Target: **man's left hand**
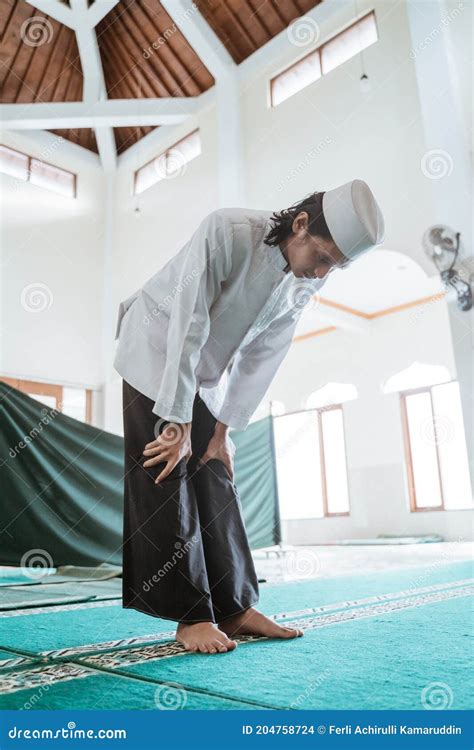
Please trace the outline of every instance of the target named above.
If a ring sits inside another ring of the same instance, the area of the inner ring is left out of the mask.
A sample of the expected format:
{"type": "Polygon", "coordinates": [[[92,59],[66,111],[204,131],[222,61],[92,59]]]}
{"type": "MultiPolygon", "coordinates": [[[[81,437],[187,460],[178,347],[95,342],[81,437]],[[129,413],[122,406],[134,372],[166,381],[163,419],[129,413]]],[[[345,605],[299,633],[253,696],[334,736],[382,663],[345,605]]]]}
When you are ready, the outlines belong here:
{"type": "Polygon", "coordinates": [[[234,478],[234,456],[236,448],[234,443],[230,438],[227,433],[222,434],[221,435],[217,429],[209,442],[208,446],[205,452],[198,462],[198,466],[203,464],[213,458],[220,460],[226,468],[230,478],[233,482],[234,478]]]}

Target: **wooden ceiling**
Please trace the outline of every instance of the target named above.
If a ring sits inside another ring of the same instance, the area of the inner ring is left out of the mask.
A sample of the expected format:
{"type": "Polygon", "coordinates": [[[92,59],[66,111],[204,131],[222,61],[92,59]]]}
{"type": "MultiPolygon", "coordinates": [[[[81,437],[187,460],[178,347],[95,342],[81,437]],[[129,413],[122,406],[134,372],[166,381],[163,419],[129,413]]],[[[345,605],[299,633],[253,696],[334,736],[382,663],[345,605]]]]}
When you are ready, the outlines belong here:
{"type": "MultiPolygon", "coordinates": [[[[196,97],[214,85],[214,79],[158,0],[121,0],[96,27],[96,31],[102,63],[107,94],[110,99],[133,99],[178,96],[196,97]]],[[[0,62],[0,84],[3,103],[69,102],[82,100],[83,78],[75,32],[23,0],[0,0],[0,29],[3,41],[0,62]]],[[[322,0],[195,0],[195,4],[238,64],[322,0]]],[[[117,149],[120,154],[154,128],[149,127],[113,128],[117,149]]],[[[83,129],[52,131],[90,150],[98,152],[93,130],[83,129]]]]}
{"type": "Polygon", "coordinates": [[[319,4],[323,0],[194,0],[196,6],[230,53],[236,63],[240,63],[275,36],[289,26],[290,23],[319,4]]]}
{"type": "Polygon", "coordinates": [[[83,78],[76,38],[74,31],[61,24],[54,19],[40,12],[22,0],[0,0],[0,24],[2,44],[0,62],[0,83],[2,90],[2,103],[56,102],[81,101],[83,78]]]}
{"type": "MultiPolygon", "coordinates": [[[[121,0],[96,28],[108,98],[113,99],[129,99],[197,96],[213,86],[214,79],[179,30],[175,28],[172,19],[157,0],[121,0]],[[159,43],[166,35],[166,43],[159,43]]],[[[136,128],[115,128],[115,136],[119,154],[154,128],[151,127],[136,128]]]]}

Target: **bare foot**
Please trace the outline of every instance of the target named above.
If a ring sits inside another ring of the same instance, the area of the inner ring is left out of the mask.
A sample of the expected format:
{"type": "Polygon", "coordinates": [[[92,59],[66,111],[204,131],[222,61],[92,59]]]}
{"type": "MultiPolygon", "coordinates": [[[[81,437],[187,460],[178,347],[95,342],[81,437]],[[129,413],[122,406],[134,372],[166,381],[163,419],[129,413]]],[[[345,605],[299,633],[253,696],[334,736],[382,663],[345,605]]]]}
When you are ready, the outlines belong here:
{"type": "Polygon", "coordinates": [[[299,629],[294,629],[283,626],[268,618],[258,611],[251,607],[246,610],[219,623],[219,628],[225,633],[230,636],[241,635],[259,635],[271,638],[279,638],[288,639],[303,636],[303,631],[299,629]]]}
{"type": "Polygon", "coordinates": [[[222,653],[233,650],[237,646],[236,642],[228,638],[226,634],[217,628],[215,624],[211,622],[200,622],[198,623],[179,623],[176,633],[176,640],[184,646],[187,651],[213,654],[218,653],[222,653]]]}

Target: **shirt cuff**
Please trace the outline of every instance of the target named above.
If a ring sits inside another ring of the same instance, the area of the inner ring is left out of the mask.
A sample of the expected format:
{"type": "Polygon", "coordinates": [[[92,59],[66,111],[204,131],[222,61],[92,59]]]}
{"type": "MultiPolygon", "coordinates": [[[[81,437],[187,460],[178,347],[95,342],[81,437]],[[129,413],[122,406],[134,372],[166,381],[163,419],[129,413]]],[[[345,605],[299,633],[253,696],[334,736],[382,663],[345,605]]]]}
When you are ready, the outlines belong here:
{"type": "Polygon", "coordinates": [[[253,413],[248,410],[243,408],[224,404],[217,416],[218,421],[220,421],[228,425],[230,428],[238,430],[245,430],[248,425],[253,413]]]}
{"type": "Polygon", "coordinates": [[[180,424],[183,423],[191,423],[193,414],[194,399],[192,400],[178,402],[173,400],[160,398],[155,403],[152,412],[164,420],[180,424]]]}

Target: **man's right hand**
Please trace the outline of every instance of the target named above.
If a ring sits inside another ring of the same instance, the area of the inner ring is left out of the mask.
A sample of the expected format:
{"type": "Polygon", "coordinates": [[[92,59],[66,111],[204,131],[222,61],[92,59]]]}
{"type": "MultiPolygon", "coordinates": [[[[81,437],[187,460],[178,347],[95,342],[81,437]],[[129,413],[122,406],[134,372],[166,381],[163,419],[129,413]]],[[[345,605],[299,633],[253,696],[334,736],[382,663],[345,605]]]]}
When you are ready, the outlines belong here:
{"type": "Polygon", "coordinates": [[[182,458],[185,458],[187,462],[191,456],[191,423],[180,424],[170,422],[165,427],[157,439],[147,444],[142,454],[148,458],[142,465],[147,468],[166,461],[166,466],[154,482],[157,484],[168,476],[182,458]]]}

